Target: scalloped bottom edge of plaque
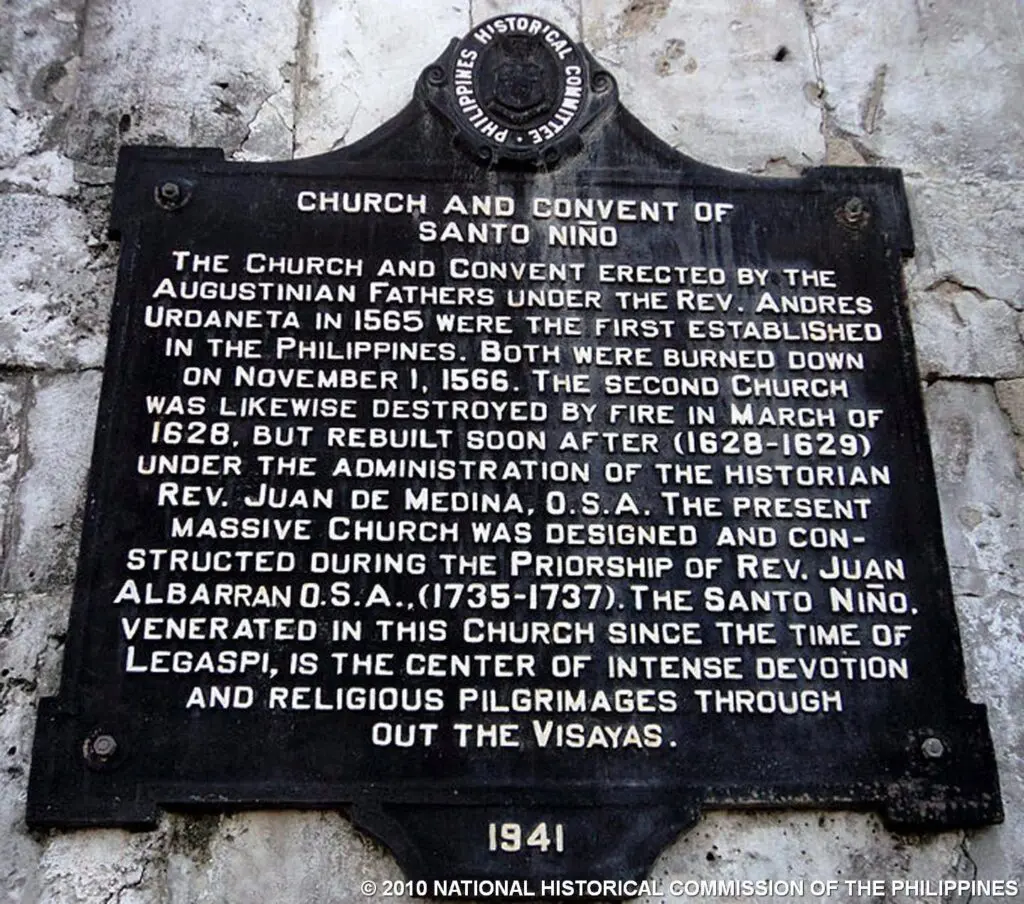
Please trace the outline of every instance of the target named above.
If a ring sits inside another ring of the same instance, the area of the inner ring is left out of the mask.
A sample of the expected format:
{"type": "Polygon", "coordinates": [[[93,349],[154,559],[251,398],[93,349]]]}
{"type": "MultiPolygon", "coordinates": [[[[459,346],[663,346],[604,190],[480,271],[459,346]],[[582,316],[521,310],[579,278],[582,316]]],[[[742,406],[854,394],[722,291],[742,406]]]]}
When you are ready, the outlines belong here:
{"type": "Polygon", "coordinates": [[[602,880],[644,880],[659,853],[681,833],[695,825],[701,813],[695,805],[636,806],[597,804],[590,806],[531,806],[523,804],[471,806],[440,806],[371,802],[355,804],[349,812],[354,823],[389,847],[408,879],[497,879],[508,878],[602,880]]]}

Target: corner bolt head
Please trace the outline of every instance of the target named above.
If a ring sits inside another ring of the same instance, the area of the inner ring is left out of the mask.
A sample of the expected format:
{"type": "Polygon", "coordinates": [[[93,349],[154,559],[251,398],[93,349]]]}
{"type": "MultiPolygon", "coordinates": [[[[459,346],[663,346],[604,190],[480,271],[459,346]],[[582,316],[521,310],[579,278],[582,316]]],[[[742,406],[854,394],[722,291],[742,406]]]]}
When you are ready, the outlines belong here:
{"type": "Polygon", "coordinates": [[[119,751],[119,745],[115,737],[107,733],[99,733],[89,737],[83,742],[82,753],[87,764],[93,768],[101,768],[109,764],[119,751]]]}
{"type": "Polygon", "coordinates": [[[166,210],[173,211],[185,206],[191,198],[191,190],[188,186],[172,180],[167,180],[156,185],[153,194],[155,203],[166,210]]]}
{"type": "Polygon", "coordinates": [[[106,758],[112,756],[117,750],[118,746],[116,740],[113,736],[106,734],[102,734],[95,738],[92,743],[92,749],[96,756],[106,758]]]}
{"type": "Polygon", "coordinates": [[[935,737],[928,737],[921,743],[921,752],[925,758],[935,760],[942,758],[946,751],[945,746],[939,738],[935,737]]]}

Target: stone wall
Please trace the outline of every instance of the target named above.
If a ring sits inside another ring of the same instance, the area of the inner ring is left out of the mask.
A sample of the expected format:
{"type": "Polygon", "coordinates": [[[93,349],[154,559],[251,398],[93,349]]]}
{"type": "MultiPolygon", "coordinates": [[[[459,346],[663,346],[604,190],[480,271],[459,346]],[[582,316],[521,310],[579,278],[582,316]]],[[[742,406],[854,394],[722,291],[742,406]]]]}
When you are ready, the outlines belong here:
{"type": "MultiPolygon", "coordinates": [[[[820,163],[895,165],[906,173],[918,248],[906,271],[972,699],[987,703],[1003,785],[1007,824],[979,831],[916,836],[892,835],[874,815],[845,812],[711,813],[663,853],[654,875],[699,879],[1024,879],[1024,331],[1024,15],[1017,0],[420,0],[4,0],[0,14],[0,523],[0,903],[361,902],[360,881],[401,877],[391,857],[333,811],[165,817],[157,831],[27,831],[23,813],[36,701],[57,691],[117,253],[105,234],[116,148],[123,142],[218,146],[239,161],[317,154],[362,136],[406,104],[419,71],[473,24],[507,10],[539,13],[573,32],[618,77],[624,103],[658,135],[688,155],[723,167],[783,176],[820,163]]],[[[898,900],[939,901],[919,893],[898,900]]]]}

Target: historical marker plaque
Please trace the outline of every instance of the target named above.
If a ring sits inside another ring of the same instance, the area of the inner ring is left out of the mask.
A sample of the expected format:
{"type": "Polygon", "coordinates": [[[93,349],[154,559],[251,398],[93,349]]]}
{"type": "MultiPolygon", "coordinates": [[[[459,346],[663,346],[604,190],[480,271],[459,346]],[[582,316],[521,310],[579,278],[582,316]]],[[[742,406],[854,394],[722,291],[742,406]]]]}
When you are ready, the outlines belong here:
{"type": "Polygon", "coordinates": [[[1002,811],[984,707],[968,702],[900,272],[913,244],[901,179],[895,170],[819,168],[793,180],[759,179],[702,166],[661,144],[618,104],[613,79],[554,26],[528,15],[485,22],[424,73],[411,106],[363,143],[318,158],[266,165],[226,163],[218,150],[123,149],[112,218],[123,247],[61,695],[42,701],[27,814],[34,825],[152,825],[162,806],[351,806],[353,818],[388,842],[411,877],[622,877],[642,875],[659,850],[707,806],[870,806],[898,827],[939,828],[998,822],[1002,811]]]}

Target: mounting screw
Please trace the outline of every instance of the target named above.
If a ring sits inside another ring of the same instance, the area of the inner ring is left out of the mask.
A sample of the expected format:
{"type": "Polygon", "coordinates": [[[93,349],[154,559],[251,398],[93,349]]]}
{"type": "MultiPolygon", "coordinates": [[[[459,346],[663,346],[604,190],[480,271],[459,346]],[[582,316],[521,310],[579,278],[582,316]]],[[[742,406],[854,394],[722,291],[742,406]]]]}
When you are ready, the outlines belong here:
{"type": "Polygon", "coordinates": [[[106,734],[102,734],[95,738],[92,743],[92,748],[95,755],[105,758],[113,755],[117,750],[118,746],[116,740],[113,736],[106,734]]]}
{"type": "Polygon", "coordinates": [[[945,747],[943,743],[939,738],[933,737],[928,737],[923,742],[921,746],[921,751],[924,757],[931,759],[939,759],[943,757],[945,753],[945,747]]]}
{"type": "Polygon", "coordinates": [[[92,766],[96,767],[105,765],[114,757],[120,747],[112,735],[105,733],[101,733],[87,738],[83,745],[83,755],[87,762],[92,766]]]}
{"type": "Polygon", "coordinates": [[[177,183],[169,181],[161,184],[158,189],[160,197],[164,202],[174,203],[178,201],[180,197],[180,187],[177,183]]]}
{"type": "Polygon", "coordinates": [[[852,231],[860,231],[866,226],[870,219],[870,211],[862,198],[858,196],[850,196],[835,211],[835,219],[845,228],[852,231]]]}
{"type": "Polygon", "coordinates": [[[157,185],[154,191],[154,199],[157,205],[167,210],[177,210],[184,206],[190,199],[192,193],[178,182],[168,180],[157,185]]]}

